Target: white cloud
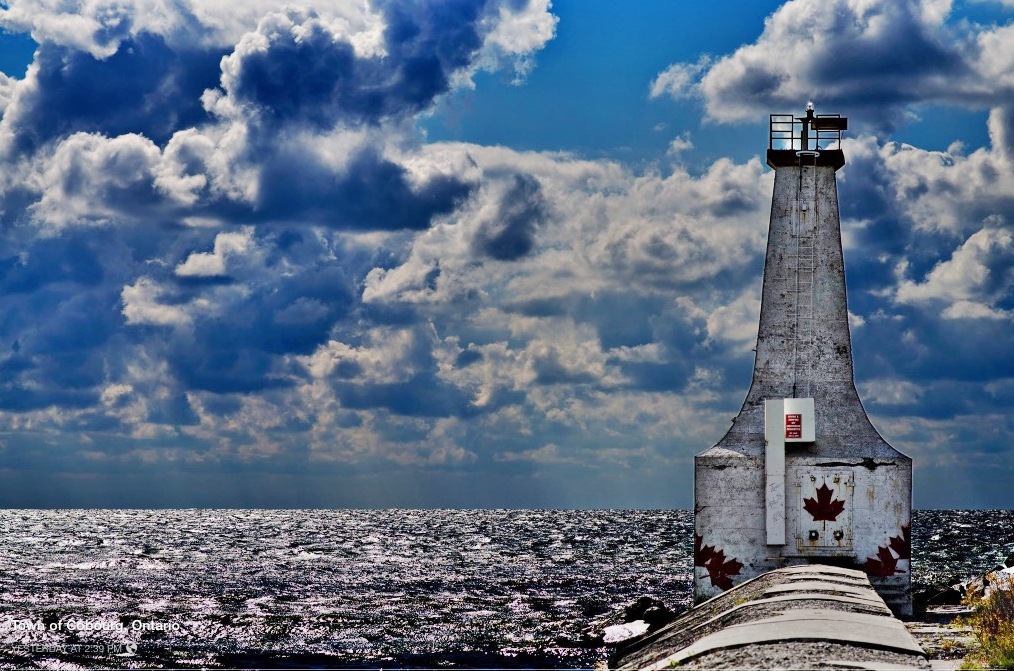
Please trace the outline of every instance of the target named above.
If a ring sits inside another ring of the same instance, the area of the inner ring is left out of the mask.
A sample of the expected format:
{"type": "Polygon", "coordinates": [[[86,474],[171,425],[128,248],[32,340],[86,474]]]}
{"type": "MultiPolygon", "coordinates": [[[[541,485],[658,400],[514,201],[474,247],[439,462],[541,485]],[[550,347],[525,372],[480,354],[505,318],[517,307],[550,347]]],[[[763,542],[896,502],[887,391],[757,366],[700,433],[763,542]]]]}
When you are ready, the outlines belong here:
{"type": "Polygon", "coordinates": [[[881,186],[888,191],[894,207],[920,230],[939,231],[954,235],[968,234],[978,228],[984,215],[1005,211],[1008,195],[1014,187],[1014,171],[995,141],[991,149],[982,148],[967,156],[948,152],[928,151],[906,145],[891,143],[878,146],[872,137],[845,140],[843,149],[857,167],[846,168],[846,172],[879,168],[888,172],[889,180],[881,186]],[[874,153],[878,156],[869,162],[874,153]]]}
{"type": "Polygon", "coordinates": [[[515,452],[507,452],[493,456],[495,460],[503,462],[524,461],[529,461],[542,464],[578,464],[582,462],[574,455],[568,455],[557,445],[550,443],[537,448],[515,452]]]}
{"type": "MultiPolygon", "coordinates": [[[[523,6],[499,6],[496,21],[487,20],[494,25],[485,37],[482,52],[477,61],[480,67],[489,70],[496,70],[504,67],[506,61],[515,70],[515,83],[520,83],[534,65],[533,54],[543,48],[547,42],[554,38],[558,18],[550,13],[551,0],[531,0],[523,6]]],[[[458,80],[471,87],[471,72],[458,80]]]]}
{"type": "MultiPolygon", "coordinates": [[[[227,47],[236,44],[244,34],[254,29],[260,19],[279,7],[277,0],[253,0],[237,3],[226,0],[92,0],[84,3],[61,0],[9,0],[0,11],[0,25],[11,32],[30,32],[37,43],[48,42],[85,51],[100,59],[112,56],[123,40],[144,33],[161,36],[173,46],[227,47]]],[[[369,50],[383,26],[377,16],[369,11],[368,3],[358,0],[318,0],[313,6],[337,27],[361,36],[363,48],[369,50]]]]}
{"type": "Polygon", "coordinates": [[[164,326],[188,326],[191,322],[190,315],[179,306],[162,304],[159,300],[166,293],[149,278],[141,277],[133,285],[123,287],[121,295],[123,306],[122,312],[128,325],[137,325],[146,324],[164,326]]]}
{"type": "Polygon", "coordinates": [[[315,379],[324,380],[334,375],[347,375],[363,383],[387,383],[404,381],[418,371],[417,355],[425,345],[419,341],[420,335],[417,330],[409,328],[375,328],[366,333],[364,344],[355,347],[333,339],[320,347],[313,355],[299,359],[315,379]],[[342,370],[343,364],[351,365],[346,374],[342,370]]]}
{"type": "Polygon", "coordinates": [[[946,318],[978,318],[1001,319],[1011,316],[1010,311],[997,309],[992,304],[1008,295],[1014,285],[1014,275],[1010,272],[1014,264],[1014,236],[1010,231],[996,228],[983,228],[972,235],[946,260],[936,265],[921,283],[905,279],[898,285],[896,301],[903,304],[939,303],[945,306],[941,314],[946,318]]]}
{"type": "Polygon", "coordinates": [[[723,123],[758,118],[772,111],[800,109],[806,100],[815,100],[819,111],[863,111],[852,116],[854,125],[884,129],[899,125],[908,114],[907,107],[916,101],[980,107],[1008,106],[1014,99],[1014,41],[1010,38],[1014,25],[952,27],[948,21],[952,4],[949,0],[789,0],[765,20],[763,32],[753,43],[742,46],[733,53],[717,59],[673,64],[652,82],[651,96],[669,95],[675,98],[702,95],[709,118],[723,123]]]}
{"type": "Polygon", "coordinates": [[[711,57],[703,56],[695,63],[679,63],[671,65],[659,74],[651,83],[649,94],[652,99],[667,95],[677,99],[689,97],[696,94],[696,79],[711,65],[711,57]]]}
{"type": "Polygon", "coordinates": [[[864,399],[883,406],[903,405],[911,405],[917,403],[923,395],[923,387],[911,381],[895,379],[878,379],[861,383],[860,388],[864,399]]]}
{"type": "Polygon", "coordinates": [[[42,198],[29,208],[34,219],[42,225],[58,229],[73,224],[83,223],[98,224],[107,223],[113,216],[151,205],[154,201],[153,186],[156,168],[162,156],[156,144],[143,136],[131,134],[110,138],[90,133],[76,133],[60,143],[33,180],[35,188],[42,193],[42,198]]]}
{"type": "Polygon", "coordinates": [[[227,275],[227,260],[231,257],[247,255],[253,247],[252,237],[254,229],[247,227],[244,231],[237,233],[221,233],[216,236],[213,252],[209,253],[194,252],[182,263],[175,268],[175,275],[182,277],[211,277],[227,275]]]}
{"type": "Polygon", "coordinates": [[[0,114],[3,114],[12,101],[16,88],[20,80],[9,76],[4,73],[0,72],[0,114]]]}
{"type": "Polygon", "coordinates": [[[707,316],[707,327],[709,340],[725,340],[736,344],[741,351],[747,351],[753,349],[757,341],[757,337],[760,308],[760,302],[756,288],[751,287],[732,302],[718,307],[707,316]]]}
{"type": "Polygon", "coordinates": [[[671,141],[666,154],[673,155],[678,155],[683,152],[694,148],[694,145],[690,138],[690,133],[688,131],[671,141]]]}

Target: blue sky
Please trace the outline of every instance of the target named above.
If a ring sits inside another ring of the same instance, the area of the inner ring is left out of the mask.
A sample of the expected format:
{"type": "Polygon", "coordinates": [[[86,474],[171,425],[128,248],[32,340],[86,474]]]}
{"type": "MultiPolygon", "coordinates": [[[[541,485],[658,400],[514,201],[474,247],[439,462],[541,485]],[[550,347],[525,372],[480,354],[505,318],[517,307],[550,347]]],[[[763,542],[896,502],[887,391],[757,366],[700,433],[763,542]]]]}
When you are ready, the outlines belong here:
{"type": "Polygon", "coordinates": [[[0,316],[0,506],[265,506],[690,507],[693,457],[721,438],[750,386],[772,173],[762,162],[768,113],[801,111],[806,102],[851,117],[839,183],[857,385],[875,425],[893,445],[914,458],[916,507],[1011,507],[1014,458],[1014,5],[982,0],[793,0],[787,3],[492,0],[282,3],[170,2],[62,3],[8,0],[0,13],[0,316]]]}

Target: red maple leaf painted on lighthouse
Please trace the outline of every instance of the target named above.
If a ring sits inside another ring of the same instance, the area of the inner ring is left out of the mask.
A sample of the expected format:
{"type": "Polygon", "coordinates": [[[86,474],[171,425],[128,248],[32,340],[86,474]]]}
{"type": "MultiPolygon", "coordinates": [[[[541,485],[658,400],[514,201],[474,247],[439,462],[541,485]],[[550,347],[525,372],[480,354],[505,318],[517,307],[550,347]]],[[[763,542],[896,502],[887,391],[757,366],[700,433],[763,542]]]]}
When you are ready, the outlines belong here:
{"type": "Polygon", "coordinates": [[[890,548],[898,555],[898,559],[911,559],[911,548],[910,525],[907,524],[901,527],[902,532],[901,536],[895,536],[890,538],[889,543],[890,548]]]}
{"type": "Polygon", "coordinates": [[[805,498],[803,508],[810,513],[814,521],[835,521],[837,516],[844,510],[845,504],[844,500],[837,499],[832,500],[834,490],[827,487],[827,483],[823,483],[821,487],[816,489],[817,499],[805,498]]]}
{"type": "Polygon", "coordinates": [[[694,553],[695,565],[706,569],[713,586],[723,590],[727,590],[733,587],[732,576],[739,574],[744,565],[733,557],[727,561],[723,550],[717,549],[713,546],[703,544],[703,537],[695,533],[695,548],[694,553]]]}
{"type": "Polygon", "coordinates": [[[880,546],[878,550],[876,558],[868,558],[864,567],[866,573],[873,576],[884,577],[890,576],[897,572],[897,564],[898,560],[887,546],[880,546]]]}
{"type": "Polygon", "coordinates": [[[694,557],[696,566],[705,567],[708,561],[710,561],[714,556],[715,550],[714,546],[706,545],[703,544],[703,536],[695,533],[695,540],[694,557]]]}
{"type": "Polygon", "coordinates": [[[864,567],[867,574],[880,577],[887,577],[903,571],[897,568],[898,561],[905,559],[911,559],[911,548],[910,525],[907,524],[901,527],[901,535],[891,537],[887,545],[878,547],[877,556],[868,558],[864,567]]]}

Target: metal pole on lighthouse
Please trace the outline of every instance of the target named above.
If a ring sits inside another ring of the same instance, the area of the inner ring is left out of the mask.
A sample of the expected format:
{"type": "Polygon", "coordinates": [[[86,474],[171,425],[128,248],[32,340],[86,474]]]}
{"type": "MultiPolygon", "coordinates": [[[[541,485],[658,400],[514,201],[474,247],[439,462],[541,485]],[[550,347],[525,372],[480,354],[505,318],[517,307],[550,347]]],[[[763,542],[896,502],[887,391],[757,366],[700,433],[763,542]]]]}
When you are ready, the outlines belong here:
{"type": "Polygon", "coordinates": [[[761,310],[752,383],[742,407],[728,432],[718,443],[695,458],[695,601],[700,601],[769,570],[795,564],[820,563],[864,570],[885,601],[899,615],[911,614],[910,532],[912,460],[891,447],[871,424],[855,388],[835,172],[846,163],[840,140],[849,120],[839,115],[817,115],[811,102],[802,117],[786,114],[770,114],[767,163],[775,172],[763,281],[761,310]]]}

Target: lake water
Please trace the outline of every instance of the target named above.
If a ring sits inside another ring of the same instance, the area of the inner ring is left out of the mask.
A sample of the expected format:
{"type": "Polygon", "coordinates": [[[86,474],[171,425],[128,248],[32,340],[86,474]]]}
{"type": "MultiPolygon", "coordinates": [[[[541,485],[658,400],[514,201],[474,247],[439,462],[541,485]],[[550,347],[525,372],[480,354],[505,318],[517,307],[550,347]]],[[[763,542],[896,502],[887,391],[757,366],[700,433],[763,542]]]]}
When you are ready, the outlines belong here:
{"type": "MultiPolygon", "coordinates": [[[[2,510],[0,516],[3,549],[0,558],[0,668],[204,667],[365,668],[392,667],[589,667],[608,656],[608,649],[591,647],[584,632],[593,619],[618,611],[642,595],[654,596],[678,611],[690,604],[693,537],[690,511],[378,510],[2,510]]],[[[916,511],[913,521],[913,580],[933,584],[953,576],[969,577],[994,567],[1014,550],[1014,511],[916,511]]]]}

